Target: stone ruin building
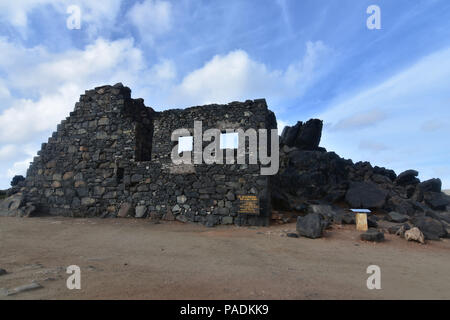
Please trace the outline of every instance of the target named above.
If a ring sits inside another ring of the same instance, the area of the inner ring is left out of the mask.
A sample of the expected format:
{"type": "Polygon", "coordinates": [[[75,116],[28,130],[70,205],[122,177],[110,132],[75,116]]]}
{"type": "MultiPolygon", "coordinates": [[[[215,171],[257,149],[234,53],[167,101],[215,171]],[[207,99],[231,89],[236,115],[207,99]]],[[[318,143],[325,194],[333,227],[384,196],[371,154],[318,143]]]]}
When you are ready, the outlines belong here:
{"type": "Polygon", "coordinates": [[[173,165],[170,154],[176,142],[171,141],[171,133],[178,128],[193,128],[194,120],[202,120],[203,130],[217,128],[224,132],[228,129],[276,129],[275,114],[269,110],[264,99],[244,102],[234,102],[227,105],[211,105],[157,112],[144,105],[143,99],[131,99],[131,89],[120,84],[105,86],[86,91],[75,105],[75,110],[57,126],[57,130],[41,148],[28,170],[23,190],[27,202],[31,202],[38,212],[54,215],[77,216],[128,216],[197,222],[209,225],[224,224],[251,225],[268,225],[271,213],[269,176],[260,175],[260,164],[173,165]],[[249,196],[258,200],[254,212],[241,213],[239,196],[249,196]]]}

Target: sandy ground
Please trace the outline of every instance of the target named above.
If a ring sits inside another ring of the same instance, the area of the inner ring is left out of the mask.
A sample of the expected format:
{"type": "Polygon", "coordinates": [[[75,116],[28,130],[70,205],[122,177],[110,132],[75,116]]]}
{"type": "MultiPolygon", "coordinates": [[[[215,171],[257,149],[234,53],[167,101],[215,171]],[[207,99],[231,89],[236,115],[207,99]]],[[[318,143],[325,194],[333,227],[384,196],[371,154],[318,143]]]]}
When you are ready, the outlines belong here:
{"type": "Polygon", "coordinates": [[[421,245],[386,234],[387,241],[379,244],[363,242],[358,239],[359,233],[354,230],[354,226],[334,226],[323,239],[290,238],[285,236],[286,232],[295,230],[295,223],[266,228],[220,227],[209,229],[198,225],[175,223],[154,224],[146,220],[116,219],[23,218],[0,218],[0,267],[10,272],[0,277],[0,288],[9,289],[36,281],[44,288],[11,296],[0,295],[0,299],[450,299],[450,243],[448,239],[421,245]],[[70,265],[78,265],[81,269],[81,290],[67,290],[65,268],[70,265]],[[366,267],[375,264],[381,267],[381,290],[368,290],[366,267]]]}

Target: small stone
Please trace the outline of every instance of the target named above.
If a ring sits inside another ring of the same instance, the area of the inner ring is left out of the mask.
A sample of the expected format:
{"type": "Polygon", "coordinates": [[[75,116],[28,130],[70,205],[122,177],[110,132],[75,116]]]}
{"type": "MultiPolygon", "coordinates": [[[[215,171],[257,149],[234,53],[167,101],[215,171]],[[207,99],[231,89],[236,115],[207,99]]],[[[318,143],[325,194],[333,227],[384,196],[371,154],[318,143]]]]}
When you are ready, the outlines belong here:
{"type": "Polygon", "coordinates": [[[408,224],[406,224],[402,225],[396,232],[395,235],[402,237],[404,237],[405,232],[409,230],[410,228],[408,224]]]}
{"type": "Polygon", "coordinates": [[[361,240],[366,241],[376,242],[380,242],[384,241],[384,233],[374,229],[370,229],[364,233],[360,235],[361,240]]]}
{"type": "Polygon", "coordinates": [[[103,117],[99,119],[98,124],[99,125],[108,125],[109,123],[109,119],[107,117],[103,117]]]}
{"type": "Polygon", "coordinates": [[[135,174],[131,176],[131,182],[134,183],[140,182],[143,178],[143,176],[139,174],[135,174]]]}
{"type": "Polygon", "coordinates": [[[38,289],[43,288],[40,284],[36,282],[32,282],[31,284],[23,285],[7,291],[7,296],[11,296],[16,294],[24,292],[38,289]]]}
{"type": "Polygon", "coordinates": [[[132,215],[132,205],[129,203],[123,203],[120,208],[118,214],[118,216],[123,218],[129,215],[132,215]]]}
{"type": "Polygon", "coordinates": [[[137,206],[135,209],[135,217],[138,218],[143,218],[145,216],[147,208],[146,206],[137,206]]]}
{"type": "Polygon", "coordinates": [[[287,237],[295,238],[299,238],[299,235],[296,233],[287,233],[287,237]]]}
{"type": "Polygon", "coordinates": [[[402,225],[394,225],[389,227],[388,230],[389,234],[397,234],[398,231],[403,227],[404,232],[405,231],[410,229],[410,226],[408,224],[404,224],[402,225]]]}
{"type": "Polygon", "coordinates": [[[52,186],[54,188],[60,188],[61,187],[61,183],[58,181],[53,181],[52,186]]]}
{"type": "Polygon", "coordinates": [[[72,178],[74,174],[73,172],[66,172],[63,176],[63,180],[67,180],[72,178]]]}
{"type": "Polygon", "coordinates": [[[175,219],[175,218],[171,210],[169,209],[167,209],[167,212],[163,215],[162,219],[166,221],[174,221],[175,219]]]}
{"type": "Polygon", "coordinates": [[[95,186],[94,189],[94,194],[98,196],[100,196],[104,194],[105,192],[105,188],[100,186],[95,186]]]}
{"type": "Polygon", "coordinates": [[[233,217],[229,216],[224,216],[226,217],[222,217],[222,224],[226,225],[230,225],[233,224],[233,217]]]}
{"type": "Polygon", "coordinates": [[[235,196],[233,192],[229,191],[226,195],[226,197],[229,201],[233,201],[235,200],[235,196]]]}
{"type": "Polygon", "coordinates": [[[355,215],[352,213],[347,213],[342,216],[342,224],[355,224],[356,222],[355,215]]]}
{"type": "Polygon", "coordinates": [[[375,216],[371,215],[367,218],[368,226],[368,228],[376,228],[378,227],[378,223],[375,216]]]}
{"type": "Polygon", "coordinates": [[[4,275],[8,273],[5,269],[0,268],[0,276],[4,275]]]}
{"type": "Polygon", "coordinates": [[[175,213],[177,213],[181,211],[181,209],[179,205],[178,204],[176,205],[172,208],[172,212],[175,213]]]}
{"type": "Polygon", "coordinates": [[[422,232],[416,227],[412,228],[412,229],[405,232],[404,236],[407,241],[416,241],[422,244],[426,243],[425,242],[424,236],[422,232]]]}
{"type": "Polygon", "coordinates": [[[177,196],[177,203],[182,204],[183,204],[187,201],[187,197],[184,195],[180,195],[182,196],[177,196]]]}
{"type": "Polygon", "coordinates": [[[74,183],[75,188],[77,188],[85,186],[85,182],[83,181],[75,181],[75,185],[74,183]]]}
{"type": "Polygon", "coordinates": [[[81,199],[81,204],[84,205],[88,206],[91,205],[95,204],[96,200],[92,198],[88,197],[86,197],[81,199]]]}

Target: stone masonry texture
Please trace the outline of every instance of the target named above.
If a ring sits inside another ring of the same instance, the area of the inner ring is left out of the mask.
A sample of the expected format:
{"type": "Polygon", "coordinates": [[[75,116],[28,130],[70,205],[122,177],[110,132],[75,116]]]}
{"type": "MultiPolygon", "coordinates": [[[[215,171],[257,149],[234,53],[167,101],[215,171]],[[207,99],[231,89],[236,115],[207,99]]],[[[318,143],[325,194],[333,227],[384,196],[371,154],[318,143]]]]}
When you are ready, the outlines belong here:
{"type": "MultiPolygon", "coordinates": [[[[264,99],[244,102],[233,102],[226,105],[210,105],[157,112],[144,105],[143,99],[131,99],[131,89],[120,84],[105,86],[86,91],[75,105],[74,111],[58,125],[57,129],[40,150],[28,170],[23,190],[26,201],[34,203],[39,213],[79,217],[102,217],[131,216],[139,218],[149,217],[157,219],[175,219],[186,222],[197,222],[211,226],[219,224],[258,225],[268,225],[271,211],[271,191],[268,176],[260,175],[260,164],[214,164],[173,165],[170,155],[176,142],[171,141],[171,134],[175,129],[182,128],[193,130],[194,121],[202,121],[203,129],[217,128],[224,132],[228,129],[276,129],[275,114],[269,110],[264,99]],[[239,195],[256,195],[259,200],[260,213],[255,215],[239,213],[239,195]]],[[[211,142],[203,142],[204,146],[211,142]]]]}

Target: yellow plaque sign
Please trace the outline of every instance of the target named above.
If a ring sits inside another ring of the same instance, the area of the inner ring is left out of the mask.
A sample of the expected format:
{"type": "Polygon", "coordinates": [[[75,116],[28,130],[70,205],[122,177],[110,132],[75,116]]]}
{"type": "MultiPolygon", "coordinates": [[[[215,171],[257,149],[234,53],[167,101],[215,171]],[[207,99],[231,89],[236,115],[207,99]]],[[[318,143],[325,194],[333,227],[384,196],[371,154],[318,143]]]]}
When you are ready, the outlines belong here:
{"type": "Polygon", "coordinates": [[[248,214],[252,214],[259,215],[260,210],[259,205],[259,200],[257,196],[253,195],[238,195],[239,203],[239,213],[248,214]]]}
{"type": "Polygon", "coordinates": [[[366,213],[357,213],[356,216],[356,227],[358,231],[366,231],[368,230],[368,226],[367,215],[366,213]]]}

